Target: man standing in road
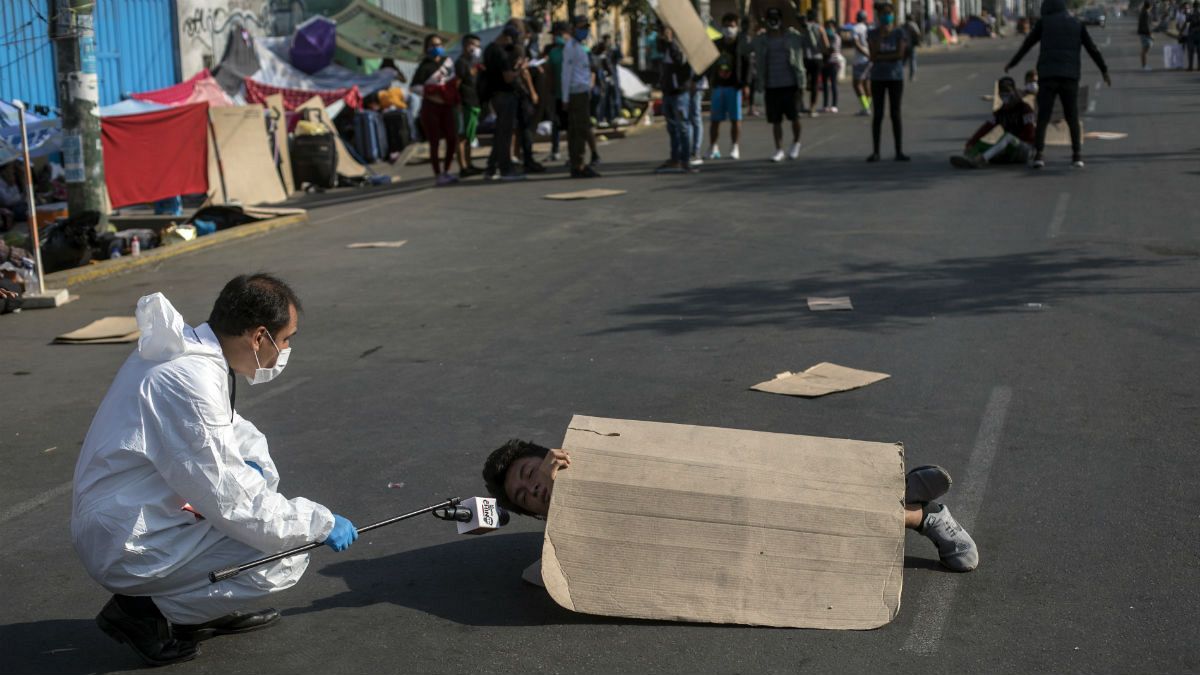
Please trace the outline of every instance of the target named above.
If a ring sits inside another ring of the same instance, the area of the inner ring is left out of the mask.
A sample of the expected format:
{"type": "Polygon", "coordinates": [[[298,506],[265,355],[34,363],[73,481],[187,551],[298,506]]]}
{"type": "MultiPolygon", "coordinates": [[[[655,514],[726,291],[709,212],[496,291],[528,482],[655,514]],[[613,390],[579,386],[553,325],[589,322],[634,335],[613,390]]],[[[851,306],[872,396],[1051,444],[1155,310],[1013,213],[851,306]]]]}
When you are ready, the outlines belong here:
{"type": "Polygon", "coordinates": [[[486,179],[520,180],[526,177],[515,170],[512,160],[512,145],[514,131],[516,127],[519,101],[517,91],[519,78],[523,76],[527,62],[517,43],[522,34],[520,28],[508,22],[499,35],[486,49],[483,56],[487,89],[496,118],[492,147],[487,163],[486,179]]]}
{"type": "Polygon", "coordinates": [[[867,14],[863,11],[858,11],[852,31],[854,54],[852,65],[852,78],[853,90],[861,106],[858,116],[867,116],[871,114],[871,100],[870,87],[867,77],[870,66],[870,53],[867,38],[870,29],[867,24],[867,14]]]}
{"type": "Polygon", "coordinates": [[[766,10],[765,21],[768,32],[755,38],[753,49],[758,67],[758,86],[763,90],[768,122],[772,124],[775,146],[771,161],[778,162],[784,160],[782,122],[785,117],[792,122],[792,144],[787,153],[788,159],[797,159],[801,148],[801,124],[799,120],[797,98],[802,94],[805,80],[803,40],[800,33],[783,25],[782,11],[775,6],[766,10]]]}
{"type": "Polygon", "coordinates": [[[586,16],[576,16],[573,22],[573,30],[562,48],[560,90],[565,101],[567,113],[569,164],[572,178],[594,178],[600,175],[583,160],[591,124],[591,108],[590,95],[594,82],[594,77],[585,43],[589,32],[589,23],[586,16]]]}
{"type": "Polygon", "coordinates": [[[800,32],[803,44],[803,64],[806,75],[806,84],[808,91],[808,113],[810,117],[818,117],[816,104],[819,91],[819,87],[824,55],[828,49],[828,41],[814,10],[808,13],[800,15],[800,32]]]}
{"type": "Polygon", "coordinates": [[[739,142],[741,129],[743,89],[749,73],[748,59],[742,52],[741,43],[738,39],[738,18],[736,14],[728,13],[722,17],[722,37],[714,41],[719,56],[710,69],[711,98],[710,103],[710,134],[712,143],[709,159],[719,159],[721,155],[719,148],[719,131],[721,122],[728,121],[730,125],[731,148],[728,157],[735,160],[740,158],[739,142]]]}
{"type": "Polygon", "coordinates": [[[234,278],[220,293],[207,323],[191,328],[160,293],[141,298],[136,311],[141,335],[137,350],[125,361],[99,408],[83,444],[75,472],[71,527],[73,544],[89,575],[114,595],[96,618],[102,631],[128,645],[150,665],[165,665],[195,658],[198,640],[267,628],[281,618],[273,608],[244,614],[246,607],[298,583],[308,564],[307,555],[293,556],[217,584],[208,581],[210,571],[318,540],[341,552],[358,537],[353,524],[321,505],[300,497],[289,499],[278,492],[280,475],[268,451],[266,437],[235,411],[236,376],[254,384],[269,382],[285,369],[301,306],[290,286],[271,275],[259,274],[234,278]]]}
{"type": "Polygon", "coordinates": [[[1151,23],[1151,14],[1150,12],[1151,4],[1148,0],[1144,3],[1139,15],[1137,32],[1141,46],[1140,58],[1143,71],[1150,71],[1151,68],[1148,63],[1148,55],[1150,50],[1153,46],[1153,41],[1151,23]]]}
{"type": "Polygon", "coordinates": [[[1073,151],[1072,164],[1075,168],[1084,168],[1081,152],[1081,135],[1077,100],[1081,73],[1080,47],[1086,50],[1101,72],[1105,82],[1111,87],[1111,79],[1103,57],[1085,27],[1068,13],[1065,0],[1044,0],[1041,10],[1041,18],[1034,26],[1018,51],[1005,68],[1005,73],[1015,66],[1036,43],[1041,42],[1037,66],[1039,89],[1037,96],[1037,109],[1038,117],[1033,168],[1038,169],[1045,167],[1043,154],[1046,132],[1056,98],[1061,101],[1064,117],[1069,127],[1073,151]]]}

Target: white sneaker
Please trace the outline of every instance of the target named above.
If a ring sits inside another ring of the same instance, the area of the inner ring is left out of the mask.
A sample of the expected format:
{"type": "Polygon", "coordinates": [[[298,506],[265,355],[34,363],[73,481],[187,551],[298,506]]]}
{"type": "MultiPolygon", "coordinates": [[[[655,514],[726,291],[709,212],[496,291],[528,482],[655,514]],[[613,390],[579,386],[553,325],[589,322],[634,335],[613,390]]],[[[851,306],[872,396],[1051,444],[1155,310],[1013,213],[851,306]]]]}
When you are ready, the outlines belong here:
{"type": "Polygon", "coordinates": [[[708,158],[712,160],[721,159],[721,154],[718,146],[714,144],[711,148],[708,158]]]}
{"type": "Polygon", "coordinates": [[[779,149],[772,155],[771,160],[773,162],[782,162],[785,156],[783,149],[779,149]]]}
{"type": "Polygon", "coordinates": [[[553,152],[548,156],[548,161],[553,162],[557,162],[562,160],[561,154],[557,152],[553,152]]]}
{"type": "Polygon", "coordinates": [[[787,155],[789,159],[794,160],[798,158],[802,145],[801,141],[793,143],[788,152],[787,155]]]}
{"type": "Polygon", "coordinates": [[[739,146],[735,144],[732,147],[729,155],[730,159],[736,160],[740,159],[740,153],[739,146]]]}
{"type": "Polygon", "coordinates": [[[689,160],[689,166],[699,166],[704,164],[704,160],[699,157],[694,157],[689,160]]]}

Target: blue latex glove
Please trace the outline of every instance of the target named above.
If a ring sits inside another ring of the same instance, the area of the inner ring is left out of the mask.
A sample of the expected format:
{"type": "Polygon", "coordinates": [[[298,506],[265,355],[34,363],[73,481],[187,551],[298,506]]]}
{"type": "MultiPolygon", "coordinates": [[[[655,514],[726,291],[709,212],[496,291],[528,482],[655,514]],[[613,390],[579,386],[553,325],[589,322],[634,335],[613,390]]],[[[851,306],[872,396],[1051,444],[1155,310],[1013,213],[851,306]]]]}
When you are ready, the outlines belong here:
{"type": "Polygon", "coordinates": [[[245,464],[246,464],[258,472],[265,480],[265,474],[263,468],[255,462],[250,460],[245,460],[245,464]]]}
{"type": "Polygon", "coordinates": [[[335,551],[339,552],[348,548],[358,537],[358,532],[352,523],[347,519],[334,513],[334,526],[324,543],[335,551]]]}

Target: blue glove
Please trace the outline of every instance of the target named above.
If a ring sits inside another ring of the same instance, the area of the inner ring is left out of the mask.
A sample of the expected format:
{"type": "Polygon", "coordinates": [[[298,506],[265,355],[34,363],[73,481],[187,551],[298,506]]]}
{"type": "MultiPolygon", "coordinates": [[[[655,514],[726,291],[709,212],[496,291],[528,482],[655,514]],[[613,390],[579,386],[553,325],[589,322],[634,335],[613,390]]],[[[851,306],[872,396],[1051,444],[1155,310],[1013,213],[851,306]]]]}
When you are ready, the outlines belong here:
{"type": "Polygon", "coordinates": [[[250,460],[245,460],[245,464],[249,466],[258,472],[265,480],[265,474],[263,468],[255,462],[250,460]]]}
{"type": "Polygon", "coordinates": [[[334,513],[334,525],[330,533],[324,542],[328,546],[334,550],[339,552],[348,548],[358,538],[358,532],[352,523],[347,519],[334,513]]]}

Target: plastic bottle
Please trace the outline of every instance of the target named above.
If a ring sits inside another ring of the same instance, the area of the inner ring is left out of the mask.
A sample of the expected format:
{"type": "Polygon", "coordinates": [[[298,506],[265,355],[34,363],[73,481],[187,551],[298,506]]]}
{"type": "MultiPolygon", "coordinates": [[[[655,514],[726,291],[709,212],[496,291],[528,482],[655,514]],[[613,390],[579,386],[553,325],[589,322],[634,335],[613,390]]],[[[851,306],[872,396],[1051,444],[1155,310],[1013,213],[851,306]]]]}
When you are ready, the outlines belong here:
{"type": "Polygon", "coordinates": [[[140,242],[139,238],[135,235],[131,240],[131,256],[135,257],[139,256],[141,251],[140,242]]]}
{"type": "Polygon", "coordinates": [[[23,264],[21,272],[22,282],[24,286],[24,291],[26,295],[33,294],[38,292],[38,287],[36,274],[32,266],[23,264]]]}

